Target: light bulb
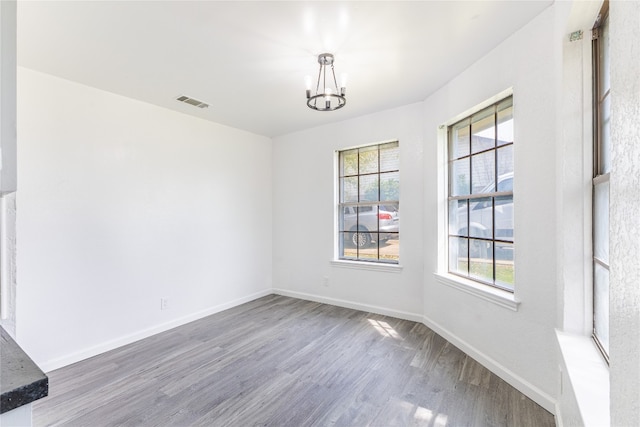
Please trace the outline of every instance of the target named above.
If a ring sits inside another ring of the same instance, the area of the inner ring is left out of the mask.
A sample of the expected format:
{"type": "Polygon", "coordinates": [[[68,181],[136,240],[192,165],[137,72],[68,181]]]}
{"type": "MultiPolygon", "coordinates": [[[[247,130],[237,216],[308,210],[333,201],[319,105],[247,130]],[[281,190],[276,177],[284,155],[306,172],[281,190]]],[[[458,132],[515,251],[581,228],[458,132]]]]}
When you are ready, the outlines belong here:
{"type": "Polygon", "coordinates": [[[308,76],[305,76],[306,93],[306,97],[308,100],[311,96],[311,89],[312,81],[311,76],[307,75],[308,76]]]}
{"type": "Polygon", "coordinates": [[[347,84],[348,76],[346,73],[342,73],[344,74],[341,74],[341,88],[346,88],[347,84]]]}

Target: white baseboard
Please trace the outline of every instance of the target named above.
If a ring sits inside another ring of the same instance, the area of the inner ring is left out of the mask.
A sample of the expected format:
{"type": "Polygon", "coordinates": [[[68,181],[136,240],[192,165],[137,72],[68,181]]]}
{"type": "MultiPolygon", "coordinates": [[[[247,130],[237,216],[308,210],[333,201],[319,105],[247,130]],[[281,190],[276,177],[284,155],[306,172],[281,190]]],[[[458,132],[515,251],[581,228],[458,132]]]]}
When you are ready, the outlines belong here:
{"type": "Polygon", "coordinates": [[[48,372],[131,343],[205,317],[268,295],[274,294],[364,311],[422,323],[434,331],[488,369],[550,412],[556,413],[556,403],[555,399],[532,384],[455,335],[442,326],[423,315],[345,300],[298,292],[281,289],[268,289],[231,301],[146,329],[49,361],[41,364],[42,371],[48,372]]]}
{"type": "Polygon", "coordinates": [[[554,412],[555,417],[556,427],[564,427],[563,416],[562,417],[561,407],[559,403],[557,402],[555,406],[555,414],[554,412]]]}
{"type": "Polygon", "coordinates": [[[170,321],[114,339],[86,349],[45,362],[40,364],[41,369],[46,373],[114,349],[171,329],[228,309],[254,300],[269,295],[273,293],[271,289],[267,289],[262,291],[208,308],[170,321]]]}
{"type": "Polygon", "coordinates": [[[556,411],[556,400],[551,396],[512,371],[502,365],[492,358],[488,356],[437,323],[424,316],[422,319],[422,323],[441,336],[496,375],[521,392],[554,415],[556,411]]]}
{"type": "Polygon", "coordinates": [[[281,289],[273,289],[273,293],[280,295],[364,311],[385,315],[421,323],[428,327],[505,381],[554,415],[556,411],[556,402],[554,398],[469,344],[437,323],[422,315],[349,301],[281,289]]]}
{"type": "Polygon", "coordinates": [[[316,302],[347,308],[384,315],[406,320],[421,322],[423,316],[418,314],[403,311],[395,310],[377,306],[359,303],[346,300],[332,298],[311,294],[285,290],[283,289],[272,289],[274,294],[296,298],[316,302]]]}

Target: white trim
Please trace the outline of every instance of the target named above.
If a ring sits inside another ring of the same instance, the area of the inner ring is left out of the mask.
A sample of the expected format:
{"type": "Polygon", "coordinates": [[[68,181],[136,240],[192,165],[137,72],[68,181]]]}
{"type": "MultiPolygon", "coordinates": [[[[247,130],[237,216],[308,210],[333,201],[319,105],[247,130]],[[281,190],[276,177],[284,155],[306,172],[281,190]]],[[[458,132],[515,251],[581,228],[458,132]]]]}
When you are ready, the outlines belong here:
{"type": "Polygon", "coordinates": [[[9,316],[9,275],[10,267],[8,246],[9,248],[8,235],[8,222],[7,215],[8,217],[6,197],[2,196],[0,198],[0,320],[6,320],[9,316]]]}
{"type": "Polygon", "coordinates": [[[544,408],[553,414],[556,407],[556,400],[550,395],[540,389],[487,355],[483,353],[434,321],[424,315],[422,323],[428,327],[486,368],[544,408]]]}
{"type": "Polygon", "coordinates": [[[31,403],[23,405],[16,408],[7,412],[0,414],[0,426],[32,426],[32,405],[31,403]]]}
{"type": "Polygon", "coordinates": [[[273,293],[280,295],[342,307],[389,316],[420,323],[431,329],[495,374],[543,407],[551,413],[555,413],[556,402],[554,398],[496,361],[478,350],[435,322],[423,315],[390,309],[339,299],[281,289],[273,289],[273,293]]]}
{"type": "MultiPolygon", "coordinates": [[[[459,114],[440,125],[437,132],[437,150],[438,168],[437,197],[437,219],[438,225],[437,238],[438,250],[436,280],[440,283],[517,312],[520,302],[515,299],[513,293],[447,273],[448,269],[449,237],[448,231],[449,227],[448,210],[449,191],[448,150],[448,127],[466,118],[483,109],[514,96],[513,87],[510,87],[459,114]]],[[[516,99],[512,98],[512,105],[515,111],[516,99]]]]}
{"type": "Polygon", "coordinates": [[[373,146],[386,144],[393,143],[395,142],[399,144],[399,138],[394,138],[386,140],[385,140],[378,142],[369,142],[363,143],[359,145],[346,147],[344,148],[339,148],[335,149],[335,153],[338,154],[342,151],[346,151],[373,146]]]}
{"type": "MultiPolygon", "coordinates": [[[[335,148],[333,157],[334,167],[333,173],[334,179],[334,218],[333,235],[334,239],[333,252],[334,259],[331,263],[338,263],[345,262],[347,263],[355,261],[340,260],[340,241],[339,222],[341,205],[340,200],[340,163],[339,156],[341,152],[357,149],[395,143],[400,146],[399,138],[392,139],[373,143],[365,143],[360,145],[344,148],[335,148]]],[[[369,201],[368,203],[378,205],[383,204],[387,201],[369,201]]],[[[396,203],[399,207],[399,198],[397,201],[389,203],[396,203]]],[[[366,261],[358,261],[354,263],[363,263],[366,261]]],[[[400,176],[401,172],[398,168],[398,175],[400,176]]],[[[381,174],[379,170],[377,174],[381,174]]]]}
{"type": "Polygon", "coordinates": [[[214,306],[170,321],[111,340],[46,362],[40,364],[41,368],[45,373],[77,362],[117,348],[177,327],[205,317],[237,306],[274,293],[270,288],[247,296],[214,306]]]}
{"type": "Polygon", "coordinates": [[[474,296],[493,303],[497,305],[517,312],[521,302],[516,300],[514,294],[488,285],[484,285],[471,280],[467,280],[463,278],[449,274],[445,274],[436,272],[434,274],[438,283],[448,286],[474,296]]]}
{"type": "MultiPolygon", "coordinates": [[[[610,423],[610,394],[609,396],[610,386],[609,370],[602,356],[590,337],[565,333],[556,329],[556,335],[561,357],[561,361],[566,377],[570,383],[583,425],[587,427],[607,427],[610,423]]],[[[557,419],[559,425],[563,423],[561,413],[557,413],[557,419]]]]}
{"type": "Polygon", "coordinates": [[[499,102],[513,95],[513,87],[510,87],[478,104],[453,117],[441,125],[447,128],[452,125],[478,112],[483,109],[499,102]]]}
{"type": "Polygon", "coordinates": [[[554,413],[556,402],[552,397],[496,361],[478,350],[435,322],[421,314],[414,313],[334,298],[299,292],[273,288],[261,291],[242,298],[218,305],[184,317],[131,334],[107,342],[42,364],[42,370],[48,372],[148,337],[242,304],[272,294],[280,295],[378,314],[421,323],[428,327],[488,369],[550,412],[554,413]]]}
{"type": "Polygon", "coordinates": [[[555,412],[554,415],[556,426],[557,427],[564,427],[563,416],[562,417],[561,406],[558,399],[556,402],[555,412]]]}
{"type": "Polygon", "coordinates": [[[380,271],[399,273],[402,271],[403,267],[399,264],[381,263],[360,261],[340,260],[333,260],[329,263],[335,267],[355,269],[361,270],[380,271]]]}
{"type": "Polygon", "coordinates": [[[422,314],[413,313],[366,304],[311,294],[274,288],[273,293],[278,295],[327,304],[346,308],[388,316],[421,323],[423,318],[422,314]]]}

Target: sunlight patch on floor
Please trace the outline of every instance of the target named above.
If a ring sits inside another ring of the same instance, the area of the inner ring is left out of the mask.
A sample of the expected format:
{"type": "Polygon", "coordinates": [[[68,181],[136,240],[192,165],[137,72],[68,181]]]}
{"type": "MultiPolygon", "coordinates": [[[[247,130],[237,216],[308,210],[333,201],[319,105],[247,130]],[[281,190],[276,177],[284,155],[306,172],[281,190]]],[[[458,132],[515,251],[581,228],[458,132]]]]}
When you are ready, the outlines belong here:
{"type": "Polygon", "coordinates": [[[396,339],[402,339],[402,337],[386,322],[373,319],[368,319],[369,322],[382,336],[389,337],[396,339]]]}
{"type": "Polygon", "coordinates": [[[429,426],[438,427],[443,427],[447,425],[447,415],[439,413],[434,413],[434,411],[422,407],[418,407],[414,415],[414,419],[420,423],[420,424],[424,423],[429,426]]]}

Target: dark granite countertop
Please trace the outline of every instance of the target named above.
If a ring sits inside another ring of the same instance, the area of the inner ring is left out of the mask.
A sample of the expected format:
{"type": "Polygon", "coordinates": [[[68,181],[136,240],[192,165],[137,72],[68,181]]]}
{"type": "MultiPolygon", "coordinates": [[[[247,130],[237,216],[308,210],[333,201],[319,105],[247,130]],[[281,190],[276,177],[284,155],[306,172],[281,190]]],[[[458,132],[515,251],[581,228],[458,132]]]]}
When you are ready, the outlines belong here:
{"type": "Polygon", "coordinates": [[[4,413],[47,396],[48,392],[48,378],[43,372],[16,343],[12,338],[4,329],[0,327],[0,363],[1,367],[0,376],[0,413],[4,413]]]}

